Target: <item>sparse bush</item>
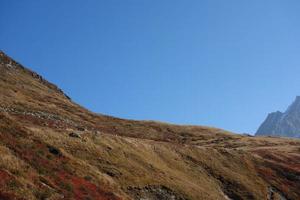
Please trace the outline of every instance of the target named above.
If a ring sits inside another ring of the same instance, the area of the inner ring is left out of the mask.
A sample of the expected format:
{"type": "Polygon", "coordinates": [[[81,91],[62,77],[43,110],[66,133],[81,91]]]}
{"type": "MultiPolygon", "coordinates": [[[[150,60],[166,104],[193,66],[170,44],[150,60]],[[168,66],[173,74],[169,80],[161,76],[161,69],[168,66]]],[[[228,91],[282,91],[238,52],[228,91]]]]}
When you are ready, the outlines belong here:
{"type": "Polygon", "coordinates": [[[38,155],[44,156],[43,155],[45,154],[43,150],[38,150],[38,155]]]}
{"type": "Polygon", "coordinates": [[[88,175],[83,178],[87,181],[91,181],[92,179],[92,177],[88,175]]]}
{"type": "Polygon", "coordinates": [[[35,197],[40,200],[44,200],[48,199],[51,195],[51,192],[48,190],[36,190],[34,193],[35,197]]]}
{"type": "Polygon", "coordinates": [[[49,154],[45,157],[47,157],[47,159],[52,160],[52,156],[49,154]]]}
{"type": "Polygon", "coordinates": [[[7,185],[9,188],[14,189],[20,187],[20,185],[17,181],[13,179],[14,180],[10,180],[7,185]]]}
{"type": "Polygon", "coordinates": [[[68,183],[66,183],[62,182],[61,185],[61,187],[69,192],[72,192],[73,191],[73,187],[72,184],[68,183]]]}

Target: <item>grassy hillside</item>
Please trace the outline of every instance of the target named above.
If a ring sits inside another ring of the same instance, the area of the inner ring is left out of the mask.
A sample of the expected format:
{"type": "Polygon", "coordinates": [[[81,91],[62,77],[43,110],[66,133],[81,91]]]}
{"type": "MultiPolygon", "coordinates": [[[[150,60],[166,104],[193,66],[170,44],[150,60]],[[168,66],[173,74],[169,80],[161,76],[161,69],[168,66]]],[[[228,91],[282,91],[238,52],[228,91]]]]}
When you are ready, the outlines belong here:
{"type": "Polygon", "coordinates": [[[244,199],[291,199],[300,200],[300,140],[268,137],[253,137],[237,135],[223,130],[209,127],[191,126],[182,126],[150,121],[135,121],[95,114],[76,104],[56,86],[48,82],[37,74],[23,67],[0,52],[0,199],[113,199],[187,200],[244,199]]]}

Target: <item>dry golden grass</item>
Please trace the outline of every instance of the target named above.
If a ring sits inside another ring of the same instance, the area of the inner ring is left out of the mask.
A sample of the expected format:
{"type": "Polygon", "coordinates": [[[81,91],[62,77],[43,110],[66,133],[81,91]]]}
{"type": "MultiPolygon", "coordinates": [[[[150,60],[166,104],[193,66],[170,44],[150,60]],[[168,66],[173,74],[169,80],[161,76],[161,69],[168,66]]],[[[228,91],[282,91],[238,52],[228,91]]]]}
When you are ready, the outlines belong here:
{"type": "MultiPolygon", "coordinates": [[[[95,114],[83,108],[70,100],[56,87],[30,71],[19,67],[11,69],[6,66],[11,62],[9,58],[0,53],[0,183],[0,199],[67,199],[123,199],[146,198],[153,199],[153,193],[160,191],[167,200],[170,194],[179,199],[203,200],[228,199],[271,199],[270,190],[275,199],[284,196],[289,199],[300,199],[299,187],[300,161],[300,141],[295,139],[274,138],[266,137],[250,137],[233,134],[223,130],[210,127],[192,126],[182,126],[152,121],[136,121],[95,114]],[[157,187],[161,189],[150,189],[157,187]]],[[[12,65],[18,66],[17,62],[12,65]]]]}

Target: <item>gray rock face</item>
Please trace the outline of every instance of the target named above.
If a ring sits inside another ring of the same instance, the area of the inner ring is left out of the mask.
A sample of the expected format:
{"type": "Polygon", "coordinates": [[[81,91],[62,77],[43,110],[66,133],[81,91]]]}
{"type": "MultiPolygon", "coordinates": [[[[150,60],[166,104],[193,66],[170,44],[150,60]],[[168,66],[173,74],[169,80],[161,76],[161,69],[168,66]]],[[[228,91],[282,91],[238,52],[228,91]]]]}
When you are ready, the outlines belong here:
{"type": "Polygon", "coordinates": [[[290,105],[288,109],[283,113],[279,111],[271,113],[270,113],[266,119],[259,128],[256,133],[256,135],[267,135],[276,136],[293,137],[300,138],[300,96],[297,96],[295,101],[290,105]]]}

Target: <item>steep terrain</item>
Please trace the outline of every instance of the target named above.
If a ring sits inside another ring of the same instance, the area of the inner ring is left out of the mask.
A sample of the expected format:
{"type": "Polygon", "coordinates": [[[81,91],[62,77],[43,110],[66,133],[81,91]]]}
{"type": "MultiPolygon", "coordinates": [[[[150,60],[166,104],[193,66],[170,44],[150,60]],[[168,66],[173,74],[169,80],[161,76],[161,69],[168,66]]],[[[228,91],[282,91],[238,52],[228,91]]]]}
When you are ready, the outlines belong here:
{"type": "Polygon", "coordinates": [[[291,137],[300,138],[300,97],[298,96],[294,102],[289,107],[284,113],[278,111],[273,113],[270,113],[266,119],[263,123],[259,128],[256,134],[257,135],[271,135],[278,136],[291,137]]]}
{"type": "Polygon", "coordinates": [[[295,139],[286,139],[266,137],[254,137],[237,135],[215,128],[196,126],[182,126],[150,121],[133,121],[95,114],[83,108],[75,103],[56,86],[48,82],[40,76],[12,60],[3,53],[0,53],[0,191],[0,199],[47,199],[51,200],[66,199],[127,200],[131,199],[142,200],[202,200],[255,199],[260,200],[289,199],[296,200],[300,199],[300,141],[295,139]]]}

